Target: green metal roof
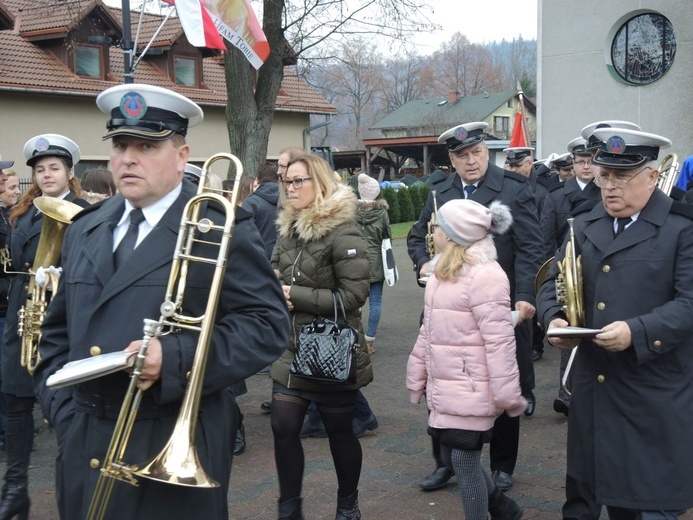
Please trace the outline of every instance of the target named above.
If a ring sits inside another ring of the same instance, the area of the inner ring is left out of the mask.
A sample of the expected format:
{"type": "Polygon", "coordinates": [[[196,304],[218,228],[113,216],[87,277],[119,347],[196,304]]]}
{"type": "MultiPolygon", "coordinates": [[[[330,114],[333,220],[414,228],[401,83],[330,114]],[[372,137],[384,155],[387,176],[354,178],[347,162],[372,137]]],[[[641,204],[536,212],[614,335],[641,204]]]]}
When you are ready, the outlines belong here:
{"type": "Polygon", "coordinates": [[[410,101],[376,123],[371,128],[380,130],[402,128],[412,128],[433,125],[443,125],[447,127],[474,121],[482,121],[510,99],[517,95],[517,91],[491,94],[481,94],[464,97],[453,103],[449,103],[447,97],[442,97],[410,101]]]}

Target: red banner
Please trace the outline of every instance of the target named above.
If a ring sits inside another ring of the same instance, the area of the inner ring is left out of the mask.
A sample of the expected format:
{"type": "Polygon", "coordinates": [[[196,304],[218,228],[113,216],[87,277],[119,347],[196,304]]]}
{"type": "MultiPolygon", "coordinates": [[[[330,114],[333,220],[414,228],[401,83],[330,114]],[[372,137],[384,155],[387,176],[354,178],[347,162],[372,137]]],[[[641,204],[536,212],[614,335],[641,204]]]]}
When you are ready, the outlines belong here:
{"type": "Polygon", "coordinates": [[[516,113],[514,124],[513,126],[511,139],[509,144],[509,148],[521,147],[525,147],[530,146],[526,141],[525,137],[526,133],[523,125],[523,121],[522,112],[519,108],[516,113]]]}

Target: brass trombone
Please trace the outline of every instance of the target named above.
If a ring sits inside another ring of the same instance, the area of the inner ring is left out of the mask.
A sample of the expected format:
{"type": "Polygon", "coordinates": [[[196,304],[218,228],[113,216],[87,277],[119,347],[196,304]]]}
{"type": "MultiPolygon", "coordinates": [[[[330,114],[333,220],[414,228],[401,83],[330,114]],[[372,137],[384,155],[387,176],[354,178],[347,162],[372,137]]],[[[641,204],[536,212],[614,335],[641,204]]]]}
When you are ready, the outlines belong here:
{"type": "Polygon", "coordinates": [[[137,486],[136,476],[176,485],[204,488],[218,487],[218,483],[206,474],[200,463],[195,447],[195,433],[205,370],[217,308],[226,267],[235,220],[236,203],[243,169],[239,159],[231,154],[221,153],[211,157],[204,163],[197,193],[187,204],[184,209],[165,298],[160,308],[161,315],[158,321],[145,319],[143,341],[137,356],[128,387],[103,464],[87,517],[91,520],[103,518],[107,509],[115,480],[121,480],[137,486]],[[167,330],[182,328],[200,332],[186,392],[171,437],[160,453],[148,462],[140,465],[127,465],[123,459],[142,397],[142,390],[136,389],[151,338],[160,336],[167,330]],[[188,316],[181,313],[190,261],[213,264],[215,268],[205,311],[202,316],[188,316]],[[217,193],[212,193],[205,188],[208,170],[213,163],[223,159],[233,162],[236,168],[231,201],[217,193]],[[216,224],[207,217],[200,218],[200,207],[210,202],[221,207],[225,215],[224,225],[216,224]],[[218,247],[217,258],[198,257],[193,254],[193,246],[200,243],[218,247]],[[219,242],[204,240],[200,236],[213,231],[222,232],[219,242]]]}

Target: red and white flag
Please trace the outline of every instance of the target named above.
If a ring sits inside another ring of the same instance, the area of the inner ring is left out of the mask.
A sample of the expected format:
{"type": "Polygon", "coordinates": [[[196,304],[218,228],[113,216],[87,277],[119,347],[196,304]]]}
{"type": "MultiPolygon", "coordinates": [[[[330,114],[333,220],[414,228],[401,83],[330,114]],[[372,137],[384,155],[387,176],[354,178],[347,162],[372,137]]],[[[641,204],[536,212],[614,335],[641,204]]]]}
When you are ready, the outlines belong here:
{"type": "Polygon", "coordinates": [[[241,51],[254,68],[259,69],[270,54],[270,48],[266,37],[250,4],[249,0],[200,0],[211,16],[217,29],[222,36],[241,51]]]}
{"type": "Polygon", "coordinates": [[[165,2],[176,7],[178,16],[188,41],[194,46],[199,47],[203,47],[222,50],[226,48],[224,42],[211,17],[206,8],[201,4],[200,0],[162,0],[165,2]]]}

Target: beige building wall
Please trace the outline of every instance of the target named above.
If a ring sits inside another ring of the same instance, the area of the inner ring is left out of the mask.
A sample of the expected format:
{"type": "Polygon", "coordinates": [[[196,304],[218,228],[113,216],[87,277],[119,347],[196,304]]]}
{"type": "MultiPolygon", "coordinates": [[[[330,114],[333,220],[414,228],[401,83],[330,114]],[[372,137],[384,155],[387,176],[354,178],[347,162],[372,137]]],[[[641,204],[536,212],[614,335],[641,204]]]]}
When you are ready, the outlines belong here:
{"type": "Polygon", "coordinates": [[[693,152],[693,28],[693,11],[690,0],[621,0],[617,1],[585,0],[578,2],[563,0],[539,0],[538,9],[539,22],[538,101],[538,157],[545,157],[553,152],[564,153],[568,142],[579,135],[580,130],[588,124],[601,120],[627,120],[640,124],[645,131],[665,136],[672,140],[672,148],[660,151],[660,158],[672,151],[678,154],[681,160],[693,152]],[[672,22],[677,42],[677,49],[672,67],[662,78],[648,85],[636,86],[626,85],[613,77],[607,68],[605,56],[611,46],[610,35],[615,27],[641,10],[653,11],[665,16],[672,22]]]}
{"type": "MultiPolygon", "coordinates": [[[[30,178],[30,170],[25,164],[23,153],[24,144],[32,137],[44,133],[58,133],[70,138],[80,146],[83,161],[108,161],[109,143],[100,139],[106,128],[107,116],[96,107],[95,97],[70,97],[47,94],[40,95],[14,92],[0,91],[0,157],[4,160],[15,160],[15,169],[21,178],[30,178]]],[[[191,148],[190,162],[203,162],[213,154],[229,151],[228,135],[225,123],[224,107],[203,106],[205,117],[203,123],[189,130],[187,140],[191,148]]],[[[303,146],[303,130],[310,126],[309,113],[275,112],[275,117],[269,139],[268,158],[277,159],[281,149],[291,146],[303,146]]]]}

